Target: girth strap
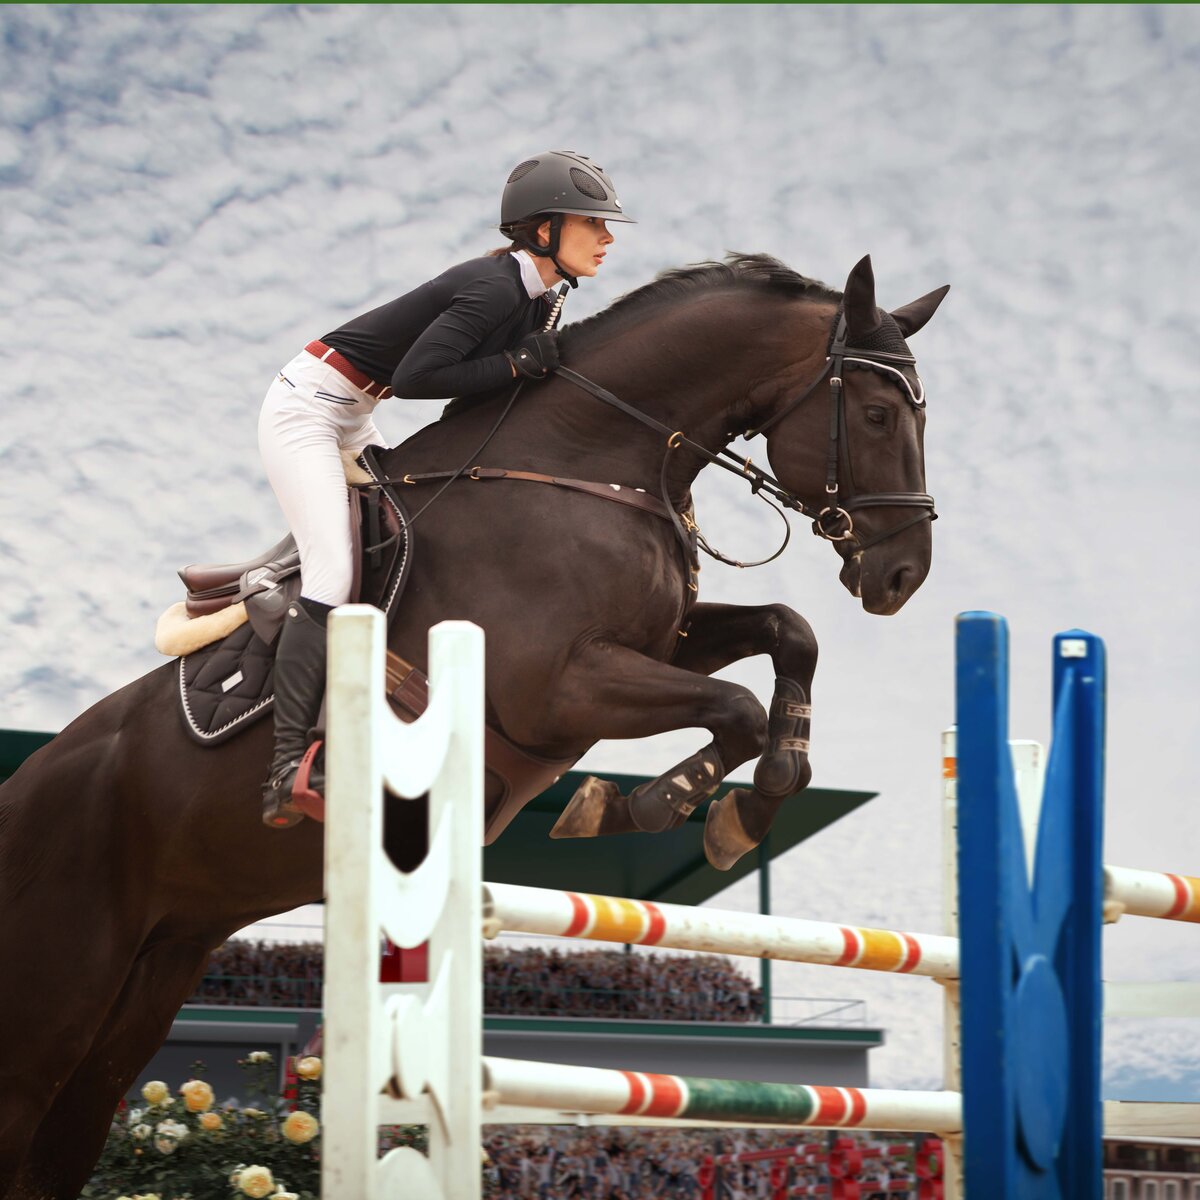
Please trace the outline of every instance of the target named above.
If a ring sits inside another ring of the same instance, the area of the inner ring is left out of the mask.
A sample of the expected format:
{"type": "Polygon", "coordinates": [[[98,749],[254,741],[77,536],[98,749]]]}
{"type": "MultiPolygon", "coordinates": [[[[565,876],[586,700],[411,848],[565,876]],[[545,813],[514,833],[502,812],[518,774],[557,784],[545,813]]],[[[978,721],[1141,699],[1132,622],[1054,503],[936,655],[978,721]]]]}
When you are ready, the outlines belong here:
{"type": "MultiPolygon", "coordinates": [[[[617,484],[608,484],[554,476],[534,472],[477,466],[462,474],[462,478],[477,481],[487,481],[504,479],[536,482],[579,491],[594,497],[619,503],[645,511],[665,520],[672,521],[672,515],[666,505],[656,498],[639,489],[617,484]]],[[[452,478],[457,472],[441,471],[403,475],[399,481],[406,486],[452,478]]]]}

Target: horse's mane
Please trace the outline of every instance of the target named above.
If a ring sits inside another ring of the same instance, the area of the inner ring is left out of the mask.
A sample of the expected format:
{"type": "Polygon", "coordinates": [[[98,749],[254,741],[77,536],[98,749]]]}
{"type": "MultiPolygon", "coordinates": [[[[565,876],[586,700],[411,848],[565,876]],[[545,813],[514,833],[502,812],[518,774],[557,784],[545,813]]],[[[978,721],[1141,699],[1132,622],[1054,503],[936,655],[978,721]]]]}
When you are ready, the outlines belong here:
{"type": "MultiPolygon", "coordinates": [[[[562,328],[559,345],[576,350],[585,349],[594,342],[638,323],[649,313],[676,299],[706,292],[734,289],[751,289],[819,301],[841,302],[843,295],[821,282],[801,275],[770,255],[727,252],[724,262],[708,261],[662,271],[649,283],[616,299],[609,307],[590,317],[562,328]]],[[[484,396],[451,399],[443,411],[442,419],[478,406],[484,396]]],[[[486,399],[508,395],[508,384],[488,395],[486,399]]]]}
{"type": "Polygon", "coordinates": [[[724,262],[708,261],[662,271],[650,283],[622,296],[596,315],[563,328],[561,335],[563,347],[586,348],[594,339],[607,336],[672,300],[703,292],[730,289],[755,289],[814,300],[840,302],[843,295],[821,282],[801,275],[770,255],[728,252],[724,262]]]}

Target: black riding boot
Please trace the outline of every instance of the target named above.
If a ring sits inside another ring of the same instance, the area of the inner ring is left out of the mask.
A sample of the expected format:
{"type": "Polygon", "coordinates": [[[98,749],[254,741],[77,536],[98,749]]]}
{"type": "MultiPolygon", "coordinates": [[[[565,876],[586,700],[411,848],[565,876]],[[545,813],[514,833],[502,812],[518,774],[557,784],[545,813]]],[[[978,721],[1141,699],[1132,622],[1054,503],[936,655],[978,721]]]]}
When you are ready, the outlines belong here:
{"type": "MultiPolygon", "coordinates": [[[[279,638],[274,667],[274,719],[275,737],[274,756],[263,794],[263,823],[273,828],[288,828],[303,819],[303,814],[292,805],[292,792],[302,758],[308,748],[311,732],[317,724],[324,696],[326,677],[326,618],[332,607],[304,597],[289,606],[279,638]]],[[[311,790],[323,793],[324,781],[315,764],[308,783],[311,790]]]]}

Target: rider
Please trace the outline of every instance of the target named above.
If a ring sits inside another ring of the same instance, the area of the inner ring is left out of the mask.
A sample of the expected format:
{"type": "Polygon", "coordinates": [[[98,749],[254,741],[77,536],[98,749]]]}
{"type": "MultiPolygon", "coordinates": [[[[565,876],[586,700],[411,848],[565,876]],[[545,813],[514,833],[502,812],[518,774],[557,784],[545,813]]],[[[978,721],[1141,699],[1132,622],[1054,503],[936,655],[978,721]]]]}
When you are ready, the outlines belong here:
{"type": "MultiPolygon", "coordinates": [[[[502,196],[499,229],[511,244],[457,265],[413,290],[350,321],[307,347],[281,370],[265,397],[257,435],[267,474],[297,544],[301,565],[301,596],[288,610],[277,647],[274,671],[274,753],[263,797],[263,822],[284,829],[303,816],[291,803],[294,784],[324,697],[326,618],[332,608],[349,600],[353,570],[347,527],[347,490],[342,455],[383,442],[371,415],[378,402],[393,394],[415,399],[461,396],[496,390],[519,376],[543,379],[558,363],[555,333],[543,332],[550,310],[549,289],[562,278],[574,288],[580,276],[595,276],[613,239],[607,223],[626,222],[609,176],[591,160],[572,151],[546,151],[519,163],[510,173],[502,196]]],[[[323,784],[314,770],[309,787],[320,792],[323,784]]]]}

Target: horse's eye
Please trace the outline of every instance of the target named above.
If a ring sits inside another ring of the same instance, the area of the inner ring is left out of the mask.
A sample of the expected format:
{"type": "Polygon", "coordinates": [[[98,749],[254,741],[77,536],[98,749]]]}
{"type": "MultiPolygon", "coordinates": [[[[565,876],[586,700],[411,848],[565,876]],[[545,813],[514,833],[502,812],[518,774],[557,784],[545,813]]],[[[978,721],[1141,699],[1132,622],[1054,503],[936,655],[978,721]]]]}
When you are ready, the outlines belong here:
{"type": "Polygon", "coordinates": [[[868,406],[866,410],[867,419],[873,423],[881,426],[887,424],[887,409],[882,406],[868,406]]]}

